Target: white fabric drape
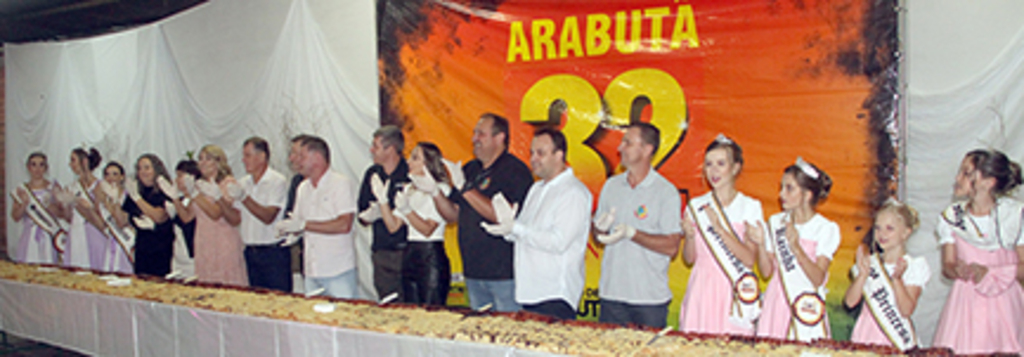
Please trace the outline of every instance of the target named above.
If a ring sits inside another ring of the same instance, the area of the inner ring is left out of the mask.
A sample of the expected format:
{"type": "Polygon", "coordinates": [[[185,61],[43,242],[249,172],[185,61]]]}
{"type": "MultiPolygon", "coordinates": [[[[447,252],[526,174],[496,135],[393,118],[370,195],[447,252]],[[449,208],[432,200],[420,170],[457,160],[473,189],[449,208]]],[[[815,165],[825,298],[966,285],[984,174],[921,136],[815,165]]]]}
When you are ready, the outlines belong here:
{"type": "Polygon", "coordinates": [[[907,244],[910,254],[926,256],[934,275],[925,289],[913,317],[923,344],[930,346],[939,317],[944,306],[950,283],[941,274],[940,252],[934,231],[940,212],[952,202],[952,184],[962,158],[970,150],[981,148],[993,148],[1004,152],[1014,161],[1021,162],[1024,158],[1024,114],[1024,30],[1021,30],[997,59],[979,76],[960,87],[945,93],[930,95],[913,95],[909,97],[906,181],[908,203],[919,210],[922,225],[907,244]]]}
{"type": "MultiPolygon", "coordinates": [[[[98,148],[106,161],[120,161],[132,175],[135,159],[144,153],[156,153],[171,171],[177,161],[206,144],[217,144],[226,151],[236,177],[245,174],[241,161],[242,141],[255,134],[268,140],[271,146],[271,166],[287,174],[289,138],[300,133],[319,135],[330,143],[332,168],[356,181],[371,162],[368,152],[372,131],[379,126],[374,1],[262,0],[215,0],[160,22],[121,33],[69,42],[5,45],[7,109],[6,114],[7,192],[29,179],[23,162],[29,153],[40,150],[50,156],[50,177],[65,184],[74,178],[66,164],[71,149],[84,145],[98,148]]],[[[21,224],[8,218],[8,247],[16,246],[21,224]]],[[[364,233],[359,244],[365,246],[369,240],[364,233]]]]}

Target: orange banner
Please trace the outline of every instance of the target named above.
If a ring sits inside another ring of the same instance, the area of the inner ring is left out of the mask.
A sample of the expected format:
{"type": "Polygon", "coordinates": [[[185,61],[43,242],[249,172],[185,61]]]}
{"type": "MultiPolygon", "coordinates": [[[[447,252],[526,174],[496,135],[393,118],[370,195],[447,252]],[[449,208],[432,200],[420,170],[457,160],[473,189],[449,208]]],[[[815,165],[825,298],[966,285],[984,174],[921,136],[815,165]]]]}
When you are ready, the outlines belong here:
{"type": "MultiPolygon", "coordinates": [[[[448,159],[472,160],[471,132],[480,114],[492,111],[511,119],[511,152],[527,163],[533,127],[557,124],[569,139],[568,160],[578,177],[597,195],[605,179],[620,170],[617,149],[622,133],[617,127],[638,121],[650,122],[660,128],[663,140],[655,159],[659,173],[694,197],[709,190],[700,175],[704,148],[719,133],[725,133],[742,145],[746,162],[737,188],[764,203],[766,216],[779,211],[777,196],[782,170],[800,156],[824,169],[834,180],[833,192],[818,211],[840,225],[844,239],[830,269],[829,306],[836,307],[849,283],[847,276],[856,246],[870,229],[871,208],[891,193],[894,178],[895,76],[893,55],[896,19],[892,4],[865,0],[831,1],[592,1],[430,1],[383,1],[380,44],[382,123],[402,125],[409,142],[428,141],[438,144],[448,159]]],[[[581,308],[582,318],[594,318],[601,249],[593,243],[587,258],[587,288],[581,308]]],[[[675,298],[671,305],[670,324],[674,324],[690,270],[677,258],[669,271],[675,298]]],[[[455,272],[461,270],[455,240],[448,240],[455,272]]],[[[832,316],[836,338],[842,338],[844,317],[832,316]]]]}

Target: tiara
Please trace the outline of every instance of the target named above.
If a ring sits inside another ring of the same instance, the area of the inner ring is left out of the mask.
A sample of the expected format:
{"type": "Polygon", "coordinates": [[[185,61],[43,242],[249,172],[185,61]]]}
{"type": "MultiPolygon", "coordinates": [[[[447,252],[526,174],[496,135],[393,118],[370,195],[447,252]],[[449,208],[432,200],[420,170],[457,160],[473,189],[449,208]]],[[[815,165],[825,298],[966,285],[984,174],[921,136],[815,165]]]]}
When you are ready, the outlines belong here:
{"type": "Polygon", "coordinates": [[[885,204],[891,205],[897,207],[903,206],[905,204],[892,196],[891,196],[886,200],[885,204]]]}
{"type": "Polygon", "coordinates": [[[817,169],[815,169],[812,165],[807,162],[801,157],[797,157],[795,164],[800,170],[813,179],[818,179],[820,175],[817,169]]]}
{"type": "Polygon", "coordinates": [[[723,134],[719,133],[715,139],[715,143],[716,142],[723,144],[734,144],[733,140],[727,137],[723,134]]]}

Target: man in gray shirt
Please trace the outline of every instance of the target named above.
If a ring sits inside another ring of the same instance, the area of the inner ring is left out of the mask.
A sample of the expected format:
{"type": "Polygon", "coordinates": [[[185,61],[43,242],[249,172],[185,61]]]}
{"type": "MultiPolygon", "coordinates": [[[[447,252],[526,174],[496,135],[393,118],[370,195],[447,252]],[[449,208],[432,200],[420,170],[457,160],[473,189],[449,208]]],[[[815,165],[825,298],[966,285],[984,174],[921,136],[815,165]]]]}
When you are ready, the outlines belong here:
{"type": "Polygon", "coordinates": [[[646,123],[636,123],[628,127],[618,148],[622,164],[627,171],[608,179],[602,188],[594,221],[595,235],[598,241],[606,245],[602,263],[599,293],[601,300],[600,321],[621,324],[631,323],[659,328],[666,327],[668,308],[673,296],[668,284],[668,268],[673,256],[677,255],[681,234],[681,202],[676,187],[652,168],[652,159],[659,146],[660,134],[658,128],[646,123]]]}

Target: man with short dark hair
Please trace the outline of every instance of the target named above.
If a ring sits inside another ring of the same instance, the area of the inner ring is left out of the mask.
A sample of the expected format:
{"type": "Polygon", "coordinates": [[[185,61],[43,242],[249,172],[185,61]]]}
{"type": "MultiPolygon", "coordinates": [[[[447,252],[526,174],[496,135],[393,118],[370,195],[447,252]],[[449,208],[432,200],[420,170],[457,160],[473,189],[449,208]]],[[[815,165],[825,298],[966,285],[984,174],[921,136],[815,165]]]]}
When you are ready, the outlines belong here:
{"type": "Polygon", "coordinates": [[[584,263],[590,224],[590,210],[592,206],[592,196],[588,188],[574,176],[572,169],[567,166],[565,156],[567,148],[565,136],[557,130],[547,128],[536,130],[531,146],[531,168],[538,179],[530,188],[519,216],[515,218],[515,207],[500,196],[494,198],[493,205],[498,223],[482,225],[488,232],[515,244],[515,266],[516,301],[523,306],[524,310],[563,319],[575,319],[579,301],[583,292],[585,273],[584,263]]]}
{"type": "Polygon", "coordinates": [[[310,136],[305,134],[301,134],[294,137],[290,140],[291,144],[288,158],[290,167],[295,174],[290,181],[288,188],[287,201],[283,213],[285,218],[286,216],[293,211],[295,200],[296,191],[301,182],[305,179],[299,171],[299,155],[302,142],[310,136]]]}
{"type": "Polygon", "coordinates": [[[250,286],[291,292],[293,288],[291,269],[291,259],[290,248],[281,246],[274,225],[282,216],[282,208],[287,197],[287,183],[285,177],[268,165],[270,155],[268,142],[260,137],[252,137],[243,142],[243,162],[247,175],[238,180],[226,183],[226,195],[222,196],[221,202],[234,210],[224,209],[227,220],[238,224],[242,239],[246,246],[244,253],[250,286]]]}
{"type": "Polygon", "coordinates": [[[276,226],[279,236],[289,236],[284,245],[294,244],[296,234],[303,233],[305,286],[306,291],[314,291],[322,288],[327,295],[342,298],[355,298],[357,293],[357,278],[354,239],[351,231],[356,209],[352,180],[330,169],[329,150],[326,142],[319,137],[309,136],[302,140],[296,159],[301,174],[306,178],[298,188],[293,215],[280,221],[276,226]]]}
{"type": "Polygon", "coordinates": [[[374,286],[380,299],[394,293],[398,293],[399,301],[403,301],[402,282],[402,264],[407,244],[407,225],[403,226],[393,233],[388,230],[381,217],[380,211],[381,203],[377,201],[371,184],[375,177],[382,183],[387,183],[385,186],[388,203],[393,202],[396,193],[402,190],[409,181],[407,164],[402,155],[404,148],[404,135],[399,127],[392,125],[386,125],[373,132],[373,140],[370,150],[374,164],[366,170],[361,185],[358,198],[359,218],[363,224],[372,224],[373,237],[372,250],[373,274],[374,286]]]}
{"type": "Polygon", "coordinates": [[[599,294],[601,299],[600,321],[621,324],[630,323],[658,328],[666,327],[668,308],[673,295],[668,285],[668,267],[679,248],[681,225],[681,201],[674,185],[653,169],[652,162],[660,141],[659,129],[648,123],[638,123],[628,126],[618,148],[625,172],[607,179],[602,189],[594,221],[595,238],[605,246],[602,264],[599,294]]]}
{"type": "Polygon", "coordinates": [[[490,304],[496,311],[509,312],[520,310],[520,306],[515,300],[515,285],[513,265],[513,244],[483,231],[480,223],[496,221],[491,199],[500,192],[509,202],[521,203],[532,181],[530,170],[523,162],[508,152],[509,126],[507,119],[491,113],[482,114],[473,132],[473,151],[475,158],[460,169],[457,164],[445,163],[452,178],[453,191],[447,196],[435,194],[434,199],[440,214],[449,222],[458,221],[458,240],[463,263],[463,268],[470,305],[475,310],[490,304]]]}

